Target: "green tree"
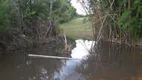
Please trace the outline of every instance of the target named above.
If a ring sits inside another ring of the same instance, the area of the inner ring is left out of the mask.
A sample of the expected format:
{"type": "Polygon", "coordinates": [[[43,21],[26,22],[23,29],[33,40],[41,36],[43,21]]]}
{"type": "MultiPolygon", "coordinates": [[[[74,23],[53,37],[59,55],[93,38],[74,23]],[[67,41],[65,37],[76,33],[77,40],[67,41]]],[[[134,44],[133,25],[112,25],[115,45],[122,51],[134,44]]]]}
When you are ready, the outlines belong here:
{"type": "Polygon", "coordinates": [[[35,40],[44,39],[40,37],[45,37],[45,38],[49,36],[49,34],[52,35],[55,33],[56,33],[55,27],[60,23],[66,22],[70,20],[76,16],[76,11],[71,5],[70,0],[0,0],[0,32],[7,33],[12,36],[19,36],[25,34],[28,38],[30,37],[35,40]],[[44,36],[43,34],[44,32],[44,36]]]}

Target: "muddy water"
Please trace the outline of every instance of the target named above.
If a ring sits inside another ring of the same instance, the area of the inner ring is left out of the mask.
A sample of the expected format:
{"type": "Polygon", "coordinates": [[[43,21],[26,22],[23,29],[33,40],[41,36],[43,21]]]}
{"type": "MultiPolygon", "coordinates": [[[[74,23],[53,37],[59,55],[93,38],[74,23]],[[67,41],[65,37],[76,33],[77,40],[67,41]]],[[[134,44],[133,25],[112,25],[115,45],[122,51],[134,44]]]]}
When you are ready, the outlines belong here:
{"type": "Polygon", "coordinates": [[[97,55],[93,55],[88,52],[89,51],[91,47],[95,42],[89,41],[80,40],[76,40],[76,47],[72,49],[71,55],[68,56],[64,55],[59,55],[55,52],[56,50],[55,49],[51,49],[47,51],[46,52],[46,47],[45,49],[41,48],[33,50],[27,51],[23,51],[7,52],[0,60],[0,80],[142,80],[141,75],[141,67],[142,58],[141,49],[134,49],[132,52],[132,48],[124,48],[127,46],[121,46],[119,50],[119,45],[113,45],[102,43],[106,45],[104,45],[98,46],[98,51],[94,51],[99,54],[97,58],[97,55]],[[32,58],[27,56],[27,54],[38,54],[49,55],[54,54],[54,56],[63,56],[75,58],[77,58],[80,60],[66,60],[43,58],[32,58]],[[122,56],[126,56],[127,54],[127,57],[122,58],[122,56]],[[109,59],[107,55],[111,55],[109,57],[109,59]],[[112,55],[112,54],[116,54],[117,55],[112,55]]]}
{"type": "Polygon", "coordinates": [[[49,55],[54,54],[54,56],[66,56],[64,55],[59,55],[54,51],[56,51],[55,49],[51,49],[47,51],[46,52],[46,48],[37,49],[28,51],[21,51],[9,52],[5,53],[5,55],[1,58],[0,63],[0,80],[76,80],[80,79],[85,80],[85,77],[82,76],[82,73],[78,72],[76,69],[76,67],[80,65],[83,58],[84,60],[88,54],[89,56],[89,53],[88,52],[91,47],[93,42],[91,41],[76,40],[76,47],[71,51],[71,55],[66,57],[70,57],[71,56],[71,58],[78,58],[78,60],[65,60],[45,58],[36,58],[28,57],[27,54],[35,54],[49,55]],[[56,54],[58,55],[55,55],[56,54]]]}
{"type": "Polygon", "coordinates": [[[84,75],[89,76],[87,79],[88,80],[142,80],[142,48],[138,47],[131,47],[126,45],[122,45],[114,43],[107,42],[103,42],[101,43],[97,43],[99,44],[96,49],[97,51],[94,52],[98,55],[94,55],[96,56],[91,55],[88,60],[84,61],[83,60],[82,67],[84,69],[79,70],[81,71],[83,70],[84,75]]]}

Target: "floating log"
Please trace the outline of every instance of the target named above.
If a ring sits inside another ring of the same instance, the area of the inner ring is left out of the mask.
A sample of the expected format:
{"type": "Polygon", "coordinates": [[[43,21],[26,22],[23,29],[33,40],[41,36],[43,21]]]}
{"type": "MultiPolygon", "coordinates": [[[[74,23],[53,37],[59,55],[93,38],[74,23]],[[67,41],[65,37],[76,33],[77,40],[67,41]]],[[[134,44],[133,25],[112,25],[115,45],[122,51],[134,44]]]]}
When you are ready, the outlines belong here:
{"type": "Polygon", "coordinates": [[[74,60],[80,60],[82,59],[74,58],[65,57],[53,56],[41,55],[29,54],[28,55],[29,57],[42,58],[46,58],[57,59],[61,59],[74,60]]]}

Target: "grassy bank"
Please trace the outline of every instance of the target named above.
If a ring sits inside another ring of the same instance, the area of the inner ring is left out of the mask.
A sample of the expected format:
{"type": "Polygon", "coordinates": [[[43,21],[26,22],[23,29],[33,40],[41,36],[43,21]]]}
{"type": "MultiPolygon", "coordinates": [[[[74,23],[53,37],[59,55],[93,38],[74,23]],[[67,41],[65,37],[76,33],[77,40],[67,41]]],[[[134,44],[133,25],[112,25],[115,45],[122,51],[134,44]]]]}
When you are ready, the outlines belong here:
{"type": "Polygon", "coordinates": [[[65,32],[67,36],[68,37],[74,39],[92,39],[93,35],[92,37],[91,24],[86,18],[84,21],[84,18],[77,18],[75,19],[74,19],[70,21],[67,23],[62,24],[60,25],[60,29],[63,29],[65,32]]]}

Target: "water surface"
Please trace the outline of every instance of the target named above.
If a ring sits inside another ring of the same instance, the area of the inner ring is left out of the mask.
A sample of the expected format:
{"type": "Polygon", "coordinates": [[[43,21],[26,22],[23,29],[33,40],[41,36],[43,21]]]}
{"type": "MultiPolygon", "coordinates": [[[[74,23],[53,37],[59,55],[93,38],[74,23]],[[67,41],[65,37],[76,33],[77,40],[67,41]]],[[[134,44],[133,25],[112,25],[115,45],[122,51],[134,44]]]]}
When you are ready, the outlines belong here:
{"type": "Polygon", "coordinates": [[[140,75],[141,77],[141,67],[139,67],[141,64],[142,58],[141,49],[137,49],[133,50],[132,49],[125,46],[126,45],[121,46],[117,44],[118,45],[111,45],[108,43],[103,43],[103,45],[99,45],[95,55],[89,53],[91,49],[91,48],[95,43],[95,41],[81,40],[77,40],[75,41],[76,45],[72,50],[70,55],[69,56],[57,54],[55,49],[50,48],[40,48],[28,51],[22,51],[6,52],[4,56],[0,59],[0,80],[141,80],[142,78],[138,76],[140,75]],[[54,54],[54,56],[63,56],[67,57],[78,58],[78,60],[66,60],[43,58],[32,58],[27,56],[27,54],[51,55],[54,54]],[[128,55],[124,58],[120,58],[126,54],[128,55]],[[96,60],[100,60],[101,61],[96,61],[96,60]],[[99,54],[98,57],[96,55],[99,54]],[[116,55],[111,55],[114,54],[116,55]]]}

